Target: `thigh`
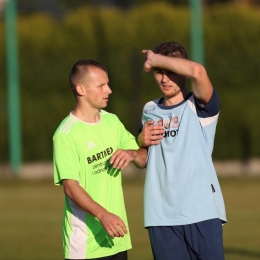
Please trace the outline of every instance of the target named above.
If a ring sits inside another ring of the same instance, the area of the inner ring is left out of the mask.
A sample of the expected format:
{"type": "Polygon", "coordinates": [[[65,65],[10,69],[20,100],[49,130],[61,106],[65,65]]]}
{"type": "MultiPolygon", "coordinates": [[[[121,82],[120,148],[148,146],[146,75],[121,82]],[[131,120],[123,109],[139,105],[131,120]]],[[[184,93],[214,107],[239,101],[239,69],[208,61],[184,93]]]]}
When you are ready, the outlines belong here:
{"type": "Polygon", "coordinates": [[[187,241],[188,247],[192,256],[192,259],[205,260],[224,260],[223,238],[222,225],[222,221],[219,219],[212,219],[184,226],[185,230],[185,237],[187,241]]]}
{"type": "MultiPolygon", "coordinates": [[[[126,260],[128,259],[127,255],[127,251],[122,251],[124,252],[120,252],[114,255],[103,257],[91,259],[92,260],[126,260]]],[[[75,259],[64,259],[67,260],[77,260],[75,259]]],[[[86,260],[88,259],[83,259],[86,260]]]]}
{"type": "Polygon", "coordinates": [[[161,226],[157,227],[148,227],[149,236],[153,254],[155,260],[191,260],[190,256],[184,237],[183,226],[161,226]]]}

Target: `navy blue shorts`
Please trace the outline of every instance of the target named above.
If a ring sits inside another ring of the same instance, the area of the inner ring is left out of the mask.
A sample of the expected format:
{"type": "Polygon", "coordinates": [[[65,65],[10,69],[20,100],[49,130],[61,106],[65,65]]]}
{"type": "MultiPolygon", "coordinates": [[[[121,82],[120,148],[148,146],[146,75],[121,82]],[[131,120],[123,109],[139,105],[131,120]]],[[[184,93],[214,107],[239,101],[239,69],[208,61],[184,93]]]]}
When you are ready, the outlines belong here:
{"type": "Polygon", "coordinates": [[[154,258],[156,260],[224,260],[223,238],[222,231],[222,221],[219,219],[211,219],[204,221],[188,225],[170,226],[162,226],[148,227],[149,236],[154,258]]]}

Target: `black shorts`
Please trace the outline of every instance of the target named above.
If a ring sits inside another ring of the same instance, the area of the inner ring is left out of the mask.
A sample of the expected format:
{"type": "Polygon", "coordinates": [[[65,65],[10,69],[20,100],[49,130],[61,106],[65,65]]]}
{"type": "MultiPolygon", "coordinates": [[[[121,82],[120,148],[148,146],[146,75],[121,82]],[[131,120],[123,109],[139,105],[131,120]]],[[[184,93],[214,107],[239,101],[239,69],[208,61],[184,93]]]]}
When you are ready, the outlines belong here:
{"type": "MultiPolygon", "coordinates": [[[[127,251],[122,251],[124,252],[120,252],[114,255],[103,257],[97,258],[93,258],[90,260],[125,260],[129,259],[127,257],[127,251]]],[[[64,259],[67,260],[80,260],[78,259],[64,259]]],[[[83,260],[88,260],[86,259],[80,259],[83,260]]]]}

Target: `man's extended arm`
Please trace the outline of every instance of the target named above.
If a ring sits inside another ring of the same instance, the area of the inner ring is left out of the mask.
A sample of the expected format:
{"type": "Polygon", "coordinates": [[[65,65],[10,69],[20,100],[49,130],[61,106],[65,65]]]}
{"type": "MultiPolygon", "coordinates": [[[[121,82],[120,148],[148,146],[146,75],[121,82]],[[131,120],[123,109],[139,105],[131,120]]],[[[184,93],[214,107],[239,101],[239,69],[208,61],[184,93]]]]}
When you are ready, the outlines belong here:
{"type": "Polygon", "coordinates": [[[200,64],[196,62],[182,58],[163,56],[165,55],[156,54],[150,50],[143,50],[143,53],[146,54],[146,60],[144,66],[143,72],[148,72],[155,68],[160,68],[171,71],[184,76],[191,79],[191,84],[192,90],[194,94],[198,99],[202,105],[206,105],[209,101],[211,97],[213,92],[213,88],[206,71],[204,67],[200,64]]]}
{"type": "Polygon", "coordinates": [[[127,229],[124,223],[120,217],[109,212],[104,208],[93,200],[85,190],[81,187],[77,181],[73,180],[66,179],[62,181],[62,183],[64,189],[64,193],[80,208],[84,211],[96,217],[101,223],[107,232],[111,237],[122,237],[128,233],[127,229]]]}

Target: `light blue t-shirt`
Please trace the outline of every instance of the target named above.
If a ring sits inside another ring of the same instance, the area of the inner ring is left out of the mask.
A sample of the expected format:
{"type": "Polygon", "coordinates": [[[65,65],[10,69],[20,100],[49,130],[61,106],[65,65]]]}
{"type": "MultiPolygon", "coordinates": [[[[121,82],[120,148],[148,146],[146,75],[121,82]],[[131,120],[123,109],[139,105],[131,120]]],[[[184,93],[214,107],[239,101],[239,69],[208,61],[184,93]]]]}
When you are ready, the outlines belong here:
{"type": "Polygon", "coordinates": [[[148,148],[147,169],[145,182],[144,195],[145,227],[154,226],[167,226],[191,224],[209,219],[218,218],[226,222],[225,208],[221,190],[219,184],[212,160],[212,153],[214,142],[215,131],[219,114],[219,101],[216,91],[214,90],[211,100],[205,107],[201,107],[193,94],[189,93],[185,100],[176,106],[162,106],[163,98],[148,102],[144,107],[142,117],[142,125],[150,119],[154,120],[156,124],[162,124],[165,130],[165,134],[159,145],[153,145],[148,148]]]}

